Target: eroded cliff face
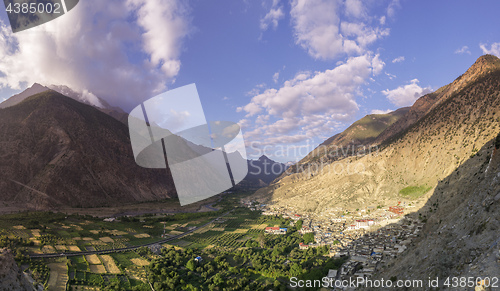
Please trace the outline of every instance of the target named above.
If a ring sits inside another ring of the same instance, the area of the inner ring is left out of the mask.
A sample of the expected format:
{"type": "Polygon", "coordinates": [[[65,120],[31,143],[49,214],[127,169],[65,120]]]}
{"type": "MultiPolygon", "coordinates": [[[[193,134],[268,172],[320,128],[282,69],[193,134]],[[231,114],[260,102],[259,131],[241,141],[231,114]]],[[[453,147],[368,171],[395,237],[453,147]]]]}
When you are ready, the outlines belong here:
{"type": "Polygon", "coordinates": [[[34,290],[33,285],[26,279],[24,274],[20,271],[14,259],[14,257],[11,251],[5,248],[0,250],[0,290],[11,291],[20,291],[27,290],[31,291],[34,290]]]}
{"type": "MultiPolygon", "coordinates": [[[[473,290],[474,288],[460,288],[444,285],[446,278],[450,277],[477,278],[498,278],[500,267],[500,197],[500,134],[498,137],[485,145],[471,158],[459,167],[451,174],[440,182],[425,206],[411,216],[418,217],[424,217],[428,220],[421,233],[412,243],[407,250],[385,265],[379,266],[374,279],[397,277],[399,279],[417,279],[427,282],[428,278],[439,279],[441,290],[473,290]]],[[[498,288],[483,288],[479,286],[477,290],[495,290],[498,288]]],[[[423,290],[421,287],[409,290],[423,290]]]]}

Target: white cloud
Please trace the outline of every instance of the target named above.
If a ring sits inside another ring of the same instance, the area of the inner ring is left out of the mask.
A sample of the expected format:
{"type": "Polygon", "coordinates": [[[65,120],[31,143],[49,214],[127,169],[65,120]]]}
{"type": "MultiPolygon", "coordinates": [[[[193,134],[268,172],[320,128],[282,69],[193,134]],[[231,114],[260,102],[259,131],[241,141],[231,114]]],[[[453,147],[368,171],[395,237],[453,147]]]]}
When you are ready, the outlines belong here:
{"type": "Polygon", "coordinates": [[[345,0],[345,5],[346,15],[349,16],[357,18],[361,18],[366,17],[366,9],[363,5],[363,3],[359,0],[345,0]]]}
{"type": "Polygon", "coordinates": [[[490,49],[487,48],[485,44],[480,44],[480,48],[481,48],[484,54],[490,54],[494,55],[498,57],[500,57],[500,42],[496,42],[498,43],[493,43],[490,47],[490,49]]]}
{"type": "MultiPolygon", "coordinates": [[[[389,34],[389,29],[383,29],[379,27],[372,27],[363,22],[358,21],[356,22],[341,21],[342,9],[342,2],[338,0],[292,0],[291,5],[291,14],[296,43],[301,46],[313,57],[317,59],[332,59],[342,54],[355,55],[360,55],[365,53],[368,45],[389,34]]],[[[346,7],[345,14],[355,18],[364,17],[365,9],[360,1],[353,1],[346,2],[346,7]]]]}
{"type": "Polygon", "coordinates": [[[470,55],[471,53],[468,47],[469,46],[464,46],[460,48],[455,51],[455,54],[462,54],[466,53],[470,55]]]}
{"type": "Polygon", "coordinates": [[[245,138],[251,141],[256,140],[263,144],[270,144],[283,143],[289,140],[298,141],[329,134],[343,122],[351,120],[358,111],[358,105],[355,100],[357,95],[361,95],[360,88],[371,76],[379,73],[385,64],[380,60],[378,55],[366,55],[349,58],[346,63],[338,66],[333,69],[320,72],[300,72],[292,79],[285,81],[280,89],[271,88],[253,97],[247,105],[238,108],[237,112],[246,112],[246,120],[258,114],[254,129],[245,133],[245,138]]]}
{"type": "Polygon", "coordinates": [[[389,101],[397,106],[407,106],[411,105],[420,97],[431,92],[432,92],[432,87],[427,87],[423,88],[418,85],[419,81],[418,79],[412,79],[408,85],[400,86],[397,88],[392,90],[386,89],[381,92],[386,96],[389,101]]]}
{"type": "Polygon", "coordinates": [[[398,0],[392,0],[387,9],[387,16],[389,16],[391,18],[395,17],[396,10],[400,8],[400,1],[398,0]]]}
{"type": "Polygon", "coordinates": [[[405,58],[404,56],[400,56],[392,60],[392,63],[397,63],[402,62],[406,59],[405,58]]]}
{"type": "Polygon", "coordinates": [[[382,16],[381,18],[380,16],[379,22],[381,25],[385,25],[386,21],[386,16],[382,16]]]}
{"type": "Polygon", "coordinates": [[[272,6],[268,13],[260,20],[260,29],[264,31],[268,29],[270,25],[271,25],[274,30],[278,27],[279,20],[283,19],[285,14],[284,15],[283,6],[279,4],[279,0],[273,0],[272,6]]]}
{"type": "Polygon", "coordinates": [[[388,77],[391,81],[392,80],[396,78],[397,76],[396,75],[385,72],[385,73],[388,77]]]}
{"type": "Polygon", "coordinates": [[[394,111],[390,109],[384,110],[375,109],[373,110],[372,110],[370,114],[387,114],[391,112],[392,112],[394,111]]]}
{"type": "Polygon", "coordinates": [[[279,78],[279,74],[281,73],[277,72],[274,74],[273,75],[273,79],[274,83],[277,83],[279,78]]]}
{"type": "Polygon", "coordinates": [[[182,41],[189,33],[190,21],[187,8],[183,1],[151,0],[110,0],[106,1],[90,0],[80,2],[71,12],[71,17],[60,17],[43,25],[21,32],[13,34],[5,23],[0,23],[0,73],[0,88],[21,89],[25,86],[37,82],[47,85],[66,85],[79,92],[86,92],[86,96],[99,96],[113,105],[120,105],[126,110],[130,109],[140,101],[162,92],[169,82],[173,82],[180,69],[179,59],[182,41]],[[144,58],[131,60],[130,56],[141,54],[144,58]]]}

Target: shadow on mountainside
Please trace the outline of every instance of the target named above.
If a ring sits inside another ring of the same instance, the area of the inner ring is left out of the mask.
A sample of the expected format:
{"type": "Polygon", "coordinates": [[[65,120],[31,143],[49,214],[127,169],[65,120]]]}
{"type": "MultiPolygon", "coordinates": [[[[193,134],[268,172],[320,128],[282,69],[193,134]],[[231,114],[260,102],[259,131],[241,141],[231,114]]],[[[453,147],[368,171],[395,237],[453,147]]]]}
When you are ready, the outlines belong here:
{"type": "MultiPolygon", "coordinates": [[[[409,220],[426,222],[417,237],[411,241],[406,250],[387,262],[378,264],[372,280],[379,279],[390,280],[423,280],[423,288],[390,288],[394,290],[432,290],[428,285],[429,278],[434,279],[439,278],[440,289],[467,290],[443,285],[447,277],[474,277],[472,278],[498,277],[500,266],[500,239],[499,235],[500,223],[500,135],[485,144],[479,151],[463,163],[451,174],[440,181],[425,206],[412,213],[405,215],[405,220],[409,220]]],[[[392,224],[379,229],[383,233],[396,225],[392,224]]],[[[380,288],[363,288],[369,290],[380,290],[380,288]]],[[[393,244],[402,243],[399,238],[393,244]]],[[[376,232],[366,234],[373,236],[376,232]]]]}

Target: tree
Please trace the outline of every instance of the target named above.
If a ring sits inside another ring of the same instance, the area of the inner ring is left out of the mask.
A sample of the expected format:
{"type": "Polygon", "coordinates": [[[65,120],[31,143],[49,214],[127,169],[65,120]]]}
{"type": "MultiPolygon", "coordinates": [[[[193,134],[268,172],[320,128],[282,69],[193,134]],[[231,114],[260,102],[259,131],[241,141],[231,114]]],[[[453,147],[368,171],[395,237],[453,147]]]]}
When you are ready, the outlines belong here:
{"type": "Polygon", "coordinates": [[[258,243],[259,243],[261,248],[263,248],[265,245],[266,241],[265,237],[263,233],[260,233],[257,239],[258,243]]]}
{"type": "Polygon", "coordinates": [[[196,269],[196,265],[194,260],[192,259],[191,259],[187,262],[186,267],[186,268],[192,271],[194,271],[196,269]]]}
{"type": "Polygon", "coordinates": [[[300,219],[296,222],[296,226],[297,230],[300,230],[302,227],[303,223],[302,219],[300,219]]]}
{"type": "Polygon", "coordinates": [[[312,233],[306,233],[305,235],[304,233],[303,240],[304,238],[304,243],[307,244],[311,242],[314,242],[314,234],[312,233]]]}

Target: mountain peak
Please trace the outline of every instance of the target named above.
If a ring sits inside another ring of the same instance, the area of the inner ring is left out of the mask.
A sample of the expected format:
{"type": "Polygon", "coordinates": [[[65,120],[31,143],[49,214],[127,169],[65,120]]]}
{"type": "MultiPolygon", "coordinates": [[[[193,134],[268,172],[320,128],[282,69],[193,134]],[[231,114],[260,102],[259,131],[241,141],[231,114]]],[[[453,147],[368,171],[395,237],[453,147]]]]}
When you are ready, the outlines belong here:
{"type": "Polygon", "coordinates": [[[25,99],[31,96],[45,91],[50,90],[50,89],[38,83],[34,83],[33,85],[22,92],[18,94],[14,95],[0,104],[0,108],[5,108],[13,106],[21,102],[25,99]]]}
{"type": "Polygon", "coordinates": [[[500,59],[493,55],[487,54],[479,57],[473,65],[460,77],[458,78],[464,78],[468,81],[472,79],[472,77],[476,76],[496,70],[500,69],[500,59]]]}
{"type": "Polygon", "coordinates": [[[272,160],[265,155],[263,155],[257,159],[260,161],[263,161],[268,160],[268,161],[272,160]]]}
{"type": "Polygon", "coordinates": [[[500,59],[497,57],[493,55],[489,54],[486,54],[481,56],[476,60],[475,64],[476,63],[487,63],[498,64],[500,61],[500,59]]]}

